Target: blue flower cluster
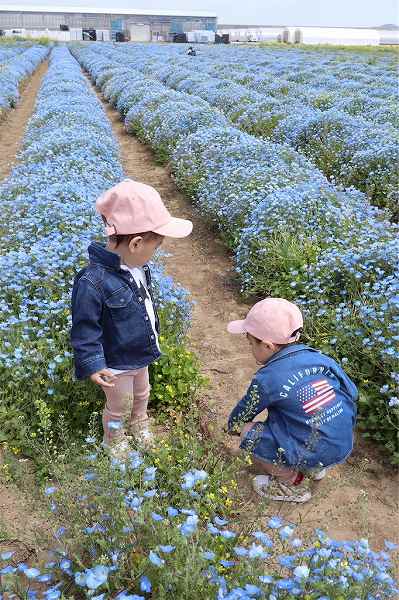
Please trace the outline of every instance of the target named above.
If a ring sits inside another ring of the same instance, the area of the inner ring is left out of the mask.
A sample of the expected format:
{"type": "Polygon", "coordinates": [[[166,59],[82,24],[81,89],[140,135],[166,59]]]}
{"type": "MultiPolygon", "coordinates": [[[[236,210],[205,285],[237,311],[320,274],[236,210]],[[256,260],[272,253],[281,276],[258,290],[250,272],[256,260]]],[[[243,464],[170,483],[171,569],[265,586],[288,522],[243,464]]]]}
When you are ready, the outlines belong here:
{"type": "Polygon", "coordinates": [[[121,49],[125,62],[175,89],[203,99],[226,115],[236,126],[251,134],[289,144],[306,155],[332,180],[347,186],[352,185],[365,192],[377,206],[390,208],[394,220],[399,219],[397,190],[398,184],[397,165],[399,161],[399,113],[396,102],[394,57],[389,55],[379,59],[375,67],[364,61],[364,57],[354,54],[337,57],[335,53],[320,57],[301,51],[293,58],[293,54],[270,50],[258,51],[205,49],[193,64],[187,65],[187,57],[180,54],[172,47],[160,50],[154,46],[121,49]],[[319,61],[322,69],[328,69],[328,77],[323,77],[315,64],[319,61]]]}
{"type": "MultiPolygon", "coordinates": [[[[366,434],[384,445],[397,463],[399,456],[395,446],[398,390],[397,373],[399,312],[398,295],[398,227],[386,219],[385,213],[370,205],[366,195],[353,188],[344,189],[332,183],[302,154],[287,145],[257,138],[230,125],[220,111],[231,104],[226,97],[215,109],[204,98],[169,89],[164,83],[180,88],[177,82],[188,71],[166,63],[175,50],[139,45],[125,51],[106,45],[75,50],[76,55],[102,90],[105,98],[115,105],[125,120],[126,128],[140,137],[165,159],[169,158],[176,183],[193,199],[203,215],[214,223],[235,253],[236,267],[244,292],[288,297],[301,304],[307,316],[307,334],[311,342],[344,362],[348,371],[361,387],[360,416],[366,434]]],[[[206,94],[209,100],[226,89],[219,82],[206,94]]],[[[190,77],[206,81],[207,73],[196,73],[190,77]]],[[[190,82],[191,93],[201,84],[190,82]]],[[[177,56],[178,65],[186,59],[177,56]]]]}
{"type": "MultiPolygon", "coordinates": [[[[206,482],[209,473],[195,468],[183,474],[183,495],[180,506],[170,506],[170,487],[174,482],[157,477],[157,468],[149,463],[149,458],[133,450],[124,463],[115,459],[110,464],[103,464],[89,438],[87,458],[99,472],[88,471],[80,479],[77,498],[69,488],[65,498],[63,490],[51,485],[44,491],[51,503],[51,510],[67,517],[67,527],[61,527],[55,534],[57,548],[49,554],[51,559],[42,569],[13,561],[13,552],[0,553],[0,599],[17,584],[19,590],[27,589],[29,600],[58,600],[66,587],[71,595],[83,593],[93,600],[144,600],[166,590],[171,598],[197,598],[199,593],[210,599],[225,600],[264,598],[275,600],[310,597],[325,600],[332,598],[379,600],[393,598],[399,590],[392,576],[392,554],[399,547],[386,540],[384,551],[374,552],[366,539],[354,541],[336,541],[317,528],[309,541],[298,538],[298,528],[277,515],[266,520],[264,529],[246,528],[246,533],[234,531],[226,518],[214,515],[211,522],[199,517],[197,507],[187,508],[193,481],[206,482]],[[77,504],[73,509],[81,511],[84,527],[79,540],[75,523],[70,521],[66,502],[68,498],[77,504]],[[112,504],[104,509],[104,503],[110,495],[112,504]],[[190,573],[183,593],[185,573],[190,573]]],[[[206,483],[199,491],[198,498],[206,492],[206,483]]]]}
{"type": "MultiPolygon", "coordinates": [[[[50,422],[64,416],[77,430],[85,424],[96,398],[88,399],[82,387],[71,381],[72,364],[68,340],[70,324],[70,296],[74,275],[87,262],[86,249],[92,238],[102,236],[102,227],[94,209],[94,201],[98,195],[124,177],[110,123],[95,94],[91,92],[78,64],[65,47],[52,50],[49,69],[39,92],[34,113],[28,125],[17,164],[9,177],[0,186],[0,200],[2,207],[2,235],[0,239],[0,379],[8,393],[0,408],[3,432],[12,440],[20,438],[22,413],[30,426],[48,427],[50,422]],[[73,399],[75,408],[71,414],[70,403],[73,399]]],[[[165,277],[161,265],[155,264],[155,279],[160,301],[177,328],[187,328],[190,310],[186,291],[174,285],[171,278],[165,277]]]]}
{"type": "Polygon", "coordinates": [[[15,46],[17,47],[0,48],[0,118],[5,111],[15,106],[19,99],[19,86],[25,78],[32,74],[37,67],[46,57],[49,51],[47,47],[39,46],[33,46],[29,48],[15,46]]]}

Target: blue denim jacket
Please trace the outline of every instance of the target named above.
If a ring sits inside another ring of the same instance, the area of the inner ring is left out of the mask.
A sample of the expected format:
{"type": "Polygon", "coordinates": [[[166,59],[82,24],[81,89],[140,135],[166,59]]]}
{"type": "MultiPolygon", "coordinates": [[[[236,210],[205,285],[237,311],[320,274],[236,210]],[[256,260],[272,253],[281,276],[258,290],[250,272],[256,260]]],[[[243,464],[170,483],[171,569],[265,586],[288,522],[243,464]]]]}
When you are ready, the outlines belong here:
{"type": "MultiPolygon", "coordinates": [[[[120,257],[97,242],[92,242],[88,249],[90,264],[76,275],[72,293],[72,318],[71,341],[74,352],[76,379],[83,379],[100,370],[107,367],[124,370],[137,369],[147,366],[158,358],[160,354],[150,320],[146,310],[144,300],[130,272],[121,269],[120,257]]],[[[150,268],[145,264],[144,269],[148,287],[153,303],[150,268]]],[[[156,314],[156,328],[159,333],[159,320],[156,314]]]]}
{"type": "MultiPolygon", "coordinates": [[[[340,462],[351,452],[353,444],[353,430],[355,425],[357,411],[356,402],[358,393],[355,385],[335,360],[310,347],[298,343],[285,347],[275,354],[256,374],[246,394],[230,414],[228,426],[231,431],[237,424],[240,430],[242,423],[250,422],[266,408],[269,415],[259,432],[253,452],[261,458],[270,461],[274,457],[267,455],[280,448],[284,449],[283,462],[291,466],[304,466],[311,468],[320,464],[327,466],[340,462]]],[[[248,447],[244,439],[242,447],[248,447]]],[[[248,442],[254,441],[249,435],[248,442]]]]}

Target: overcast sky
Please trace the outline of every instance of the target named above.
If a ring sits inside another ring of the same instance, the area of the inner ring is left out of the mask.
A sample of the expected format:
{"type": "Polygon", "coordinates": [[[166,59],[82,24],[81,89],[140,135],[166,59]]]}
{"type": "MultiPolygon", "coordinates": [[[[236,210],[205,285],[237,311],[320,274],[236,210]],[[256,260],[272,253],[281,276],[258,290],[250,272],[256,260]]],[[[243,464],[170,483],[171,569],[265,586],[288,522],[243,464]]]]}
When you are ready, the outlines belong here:
{"type": "Polygon", "coordinates": [[[67,6],[79,6],[118,8],[194,10],[202,10],[214,12],[218,15],[219,22],[232,24],[295,25],[354,26],[370,26],[391,23],[399,24],[399,0],[69,0],[22,0],[18,2],[11,0],[0,0],[0,9],[2,4],[16,6],[20,5],[39,6],[48,5],[54,7],[67,6]]]}

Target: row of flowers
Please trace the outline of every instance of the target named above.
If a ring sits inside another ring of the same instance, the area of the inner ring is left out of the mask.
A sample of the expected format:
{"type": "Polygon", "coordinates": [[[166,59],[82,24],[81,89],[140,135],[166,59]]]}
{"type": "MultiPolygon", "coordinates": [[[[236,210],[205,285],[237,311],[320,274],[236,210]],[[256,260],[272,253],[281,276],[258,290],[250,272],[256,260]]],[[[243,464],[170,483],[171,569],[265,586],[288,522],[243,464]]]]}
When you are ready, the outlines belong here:
{"type": "MultiPolygon", "coordinates": [[[[27,435],[52,435],[52,425],[62,422],[77,433],[84,430],[91,412],[103,403],[101,395],[72,380],[72,359],[68,340],[70,325],[70,297],[74,275],[87,261],[87,247],[93,237],[101,239],[102,227],[94,209],[94,201],[98,195],[124,177],[111,127],[99,101],[91,90],[78,64],[66,48],[56,48],[51,55],[51,64],[40,89],[34,113],[29,122],[17,163],[10,175],[0,186],[0,201],[2,209],[2,233],[0,241],[0,382],[3,393],[0,414],[3,436],[28,453],[27,435]]],[[[171,330],[182,332],[189,322],[190,308],[185,290],[178,288],[164,274],[159,263],[154,264],[158,285],[158,294],[171,330]]]]}
{"type": "MultiPolygon", "coordinates": [[[[373,96],[373,80],[360,79],[340,79],[329,73],[329,85],[322,76],[319,82],[313,65],[309,82],[309,56],[296,71],[297,78],[303,75],[305,82],[301,83],[283,80],[281,72],[283,60],[280,54],[276,76],[272,84],[269,72],[267,76],[268,85],[252,84],[254,60],[251,52],[232,53],[228,51],[203,51],[197,60],[188,63],[188,57],[179,55],[172,46],[160,51],[155,45],[119,50],[125,59],[135,68],[177,90],[201,97],[228,117],[236,126],[250,134],[288,144],[308,156],[329,179],[365,191],[375,205],[390,208],[394,220],[399,219],[397,188],[397,166],[399,159],[399,121],[392,75],[383,79],[385,63],[378,70],[385,95],[381,96],[381,88],[376,88],[376,96],[373,96]],[[226,58],[228,67],[240,60],[240,70],[226,68],[226,58]]],[[[267,61],[259,65],[263,70],[271,68],[267,61]]],[[[357,67],[356,58],[353,58],[352,69],[357,67]]]]}
{"type": "MultiPolygon", "coordinates": [[[[207,471],[192,464],[198,452],[198,439],[176,429],[169,438],[161,441],[159,449],[145,455],[133,449],[125,461],[107,458],[91,436],[86,439],[87,445],[81,468],[76,472],[56,470],[56,482],[45,488],[52,516],[56,546],[47,559],[37,566],[21,562],[12,550],[0,552],[0,600],[16,597],[48,600],[86,598],[93,600],[144,600],[152,598],[239,600],[257,599],[284,600],[299,598],[311,600],[381,600],[393,598],[399,591],[392,576],[394,544],[386,540],[384,550],[376,552],[371,549],[366,538],[355,541],[336,541],[320,528],[309,534],[278,516],[250,518],[250,522],[241,525],[227,518],[220,501],[212,504],[212,499],[225,481],[228,469],[207,471]],[[183,464],[177,463],[180,451],[183,464]]],[[[201,447],[200,461],[204,462],[210,449],[201,447]]],[[[238,487],[234,478],[228,485],[238,487]]]]}
{"type": "Polygon", "coordinates": [[[0,119],[6,111],[15,106],[19,99],[19,87],[23,80],[32,74],[37,67],[46,57],[48,53],[48,48],[41,46],[33,46],[29,48],[24,47],[0,48],[0,119]]]}
{"type": "Polygon", "coordinates": [[[399,460],[396,444],[399,376],[397,368],[399,332],[398,227],[384,219],[384,214],[370,206],[365,195],[353,189],[341,190],[330,183],[305,157],[286,146],[255,138],[231,126],[226,118],[202,99],[169,89],[159,81],[143,76],[119,51],[105,46],[74,49],[75,54],[102,90],[105,98],[115,105],[125,120],[126,128],[151,145],[160,157],[169,160],[178,185],[192,197],[204,216],[214,222],[235,253],[236,267],[244,292],[284,296],[301,304],[307,315],[307,335],[311,342],[341,360],[361,388],[360,419],[365,434],[381,443],[390,453],[394,462],[399,460]]]}

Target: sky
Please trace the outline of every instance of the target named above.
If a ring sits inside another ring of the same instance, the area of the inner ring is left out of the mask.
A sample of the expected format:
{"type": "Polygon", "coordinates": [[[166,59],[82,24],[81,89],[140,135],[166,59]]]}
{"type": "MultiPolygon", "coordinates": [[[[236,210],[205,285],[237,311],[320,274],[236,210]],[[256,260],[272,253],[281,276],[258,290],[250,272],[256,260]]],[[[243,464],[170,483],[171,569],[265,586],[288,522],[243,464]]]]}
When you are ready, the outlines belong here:
{"type": "Polygon", "coordinates": [[[149,9],[200,10],[213,12],[217,14],[219,23],[229,24],[262,25],[304,25],[327,26],[374,26],[391,23],[399,25],[399,0],[68,0],[22,0],[18,1],[8,0],[0,0],[0,5],[15,6],[19,5],[60,7],[65,5],[81,7],[110,8],[149,9]]]}

